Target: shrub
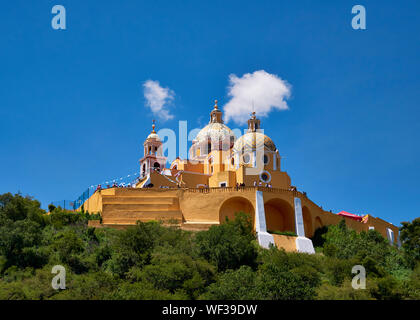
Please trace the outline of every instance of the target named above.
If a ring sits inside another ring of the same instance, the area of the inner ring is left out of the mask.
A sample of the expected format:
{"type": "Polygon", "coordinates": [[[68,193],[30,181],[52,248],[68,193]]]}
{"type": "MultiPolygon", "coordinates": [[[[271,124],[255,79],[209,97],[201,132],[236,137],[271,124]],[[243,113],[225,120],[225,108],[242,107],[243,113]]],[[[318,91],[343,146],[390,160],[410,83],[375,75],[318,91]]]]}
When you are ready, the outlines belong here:
{"type": "Polygon", "coordinates": [[[256,278],[257,274],[248,266],[242,266],[236,270],[228,270],[220,275],[217,281],[209,286],[206,293],[201,296],[200,299],[219,300],[249,300],[262,298],[259,293],[256,286],[256,278]]]}
{"type": "Polygon", "coordinates": [[[317,294],[316,298],[319,300],[369,300],[373,299],[370,294],[369,290],[360,289],[356,290],[351,286],[351,281],[346,281],[340,286],[335,286],[325,281],[317,290],[317,294]]]}
{"type": "Polygon", "coordinates": [[[313,260],[307,260],[307,254],[299,254],[287,253],[272,246],[272,248],[262,253],[262,263],[258,269],[259,276],[257,280],[257,287],[263,299],[282,300],[290,300],[311,299],[315,297],[315,289],[320,283],[320,277],[318,272],[311,264],[313,260]]]}
{"type": "Polygon", "coordinates": [[[162,232],[162,227],[157,222],[149,222],[145,223],[138,221],[136,226],[130,227],[118,234],[113,244],[112,252],[113,250],[112,258],[108,261],[108,265],[111,271],[119,276],[123,277],[130,268],[134,266],[144,266],[150,262],[151,254],[157,240],[162,232]]]}
{"type": "Polygon", "coordinates": [[[229,269],[234,269],[238,268],[242,265],[255,266],[255,262],[257,255],[257,250],[253,242],[255,238],[249,216],[240,212],[236,217],[234,221],[229,221],[219,226],[213,226],[207,231],[203,231],[196,234],[196,243],[199,256],[203,257],[217,266],[219,272],[229,269]]]}
{"type": "Polygon", "coordinates": [[[325,238],[324,236],[328,231],[328,226],[322,226],[324,227],[317,228],[314,233],[313,237],[311,238],[314,247],[323,247],[325,242],[325,238]]]}
{"type": "Polygon", "coordinates": [[[323,250],[323,254],[310,255],[294,252],[286,252],[273,247],[267,250],[257,245],[249,215],[239,213],[234,220],[199,233],[182,231],[176,223],[166,227],[156,222],[140,223],[125,230],[106,228],[92,228],[87,226],[88,219],[97,219],[97,215],[63,210],[59,206],[46,215],[36,200],[19,195],[5,194],[0,196],[0,299],[219,299],[280,299],[284,300],[309,299],[420,299],[420,264],[417,257],[417,220],[404,226],[403,249],[399,250],[375,231],[357,233],[347,228],[343,220],[339,225],[317,230],[321,241],[317,251],[323,250]],[[367,270],[367,290],[356,290],[351,287],[352,267],[361,263],[367,270]],[[55,291],[51,286],[51,268],[59,263],[66,268],[66,290],[55,291]]]}
{"type": "Polygon", "coordinates": [[[405,257],[409,265],[413,268],[420,260],[420,217],[415,219],[411,222],[401,222],[402,226],[400,229],[400,241],[401,239],[403,250],[404,248],[405,257]]]}

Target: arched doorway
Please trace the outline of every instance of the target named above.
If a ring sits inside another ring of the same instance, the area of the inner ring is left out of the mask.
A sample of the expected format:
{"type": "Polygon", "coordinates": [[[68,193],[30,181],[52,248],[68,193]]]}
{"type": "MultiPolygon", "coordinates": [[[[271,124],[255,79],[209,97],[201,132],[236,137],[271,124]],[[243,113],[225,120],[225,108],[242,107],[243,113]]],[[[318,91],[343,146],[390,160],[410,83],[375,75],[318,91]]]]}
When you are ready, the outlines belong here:
{"type": "Polygon", "coordinates": [[[274,231],[288,231],[295,232],[295,228],[294,213],[293,207],[286,201],[281,199],[276,198],[268,201],[264,204],[265,214],[266,220],[267,230],[274,231]]]}
{"type": "Polygon", "coordinates": [[[235,220],[235,213],[243,212],[250,215],[253,226],[255,226],[255,213],[254,208],[252,204],[248,199],[241,197],[233,197],[223,202],[219,210],[219,223],[225,223],[227,217],[229,221],[230,220],[235,220]]]}
{"type": "Polygon", "coordinates": [[[323,227],[323,224],[321,219],[318,215],[315,219],[315,229],[314,229],[315,231],[319,228],[323,227]]]}
{"type": "Polygon", "coordinates": [[[312,237],[313,233],[312,222],[312,218],[311,214],[309,210],[305,205],[302,209],[303,221],[304,223],[305,237],[310,238],[308,237],[312,237]]]}

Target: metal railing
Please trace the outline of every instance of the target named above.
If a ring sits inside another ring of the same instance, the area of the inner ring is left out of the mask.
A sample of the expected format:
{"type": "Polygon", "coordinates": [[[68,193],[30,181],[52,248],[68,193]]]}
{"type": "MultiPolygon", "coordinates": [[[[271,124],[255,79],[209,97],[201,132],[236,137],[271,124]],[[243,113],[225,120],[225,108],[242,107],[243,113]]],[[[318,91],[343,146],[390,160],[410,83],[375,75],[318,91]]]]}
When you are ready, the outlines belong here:
{"type": "Polygon", "coordinates": [[[54,201],[50,203],[56,207],[61,207],[62,209],[69,210],[74,210],[74,201],[70,200],[63,200],[59,201],[54,201]]]}

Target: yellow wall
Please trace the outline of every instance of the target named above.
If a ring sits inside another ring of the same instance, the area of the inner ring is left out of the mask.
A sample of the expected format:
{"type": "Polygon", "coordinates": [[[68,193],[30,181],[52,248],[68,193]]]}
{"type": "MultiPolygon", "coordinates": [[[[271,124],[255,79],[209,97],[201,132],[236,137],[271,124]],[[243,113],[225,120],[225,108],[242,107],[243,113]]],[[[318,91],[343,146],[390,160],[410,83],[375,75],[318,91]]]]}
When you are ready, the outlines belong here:
{"type": "Polygon", "coordinates": [[[201,187],[205,185],[209,186],[209,176],[202,174],[195,173],[189,172],[183,172],[180,177],[179,180],[183,182],[182,185],[183,188],[197,188],[201,186],[201,187]]]}
{"type": "Polygon", "coordinates": [[[291,236],[287,236],[283,235],[272,234],[273,238],[274,238],[274,242],[278,248],[282,248],[290,252],[295,252],[297,251],[296,244],[296,237],[291,236]]]}
{"type": "MultiPolygon", "coordinates": [[[[94,193],[84,205],[85,210],[92,212],[103,212],[103,221],[107,225],[107,219],[114,224],[118,221],[123,221],[128,224],[135,224],[142,211],[141,197],[156,198],[160,206],[164,206],[165,198],[172,197],[175,202],[166,209],[155,209],[159,210],[169,210],[165,217],[175,217],[182,216],[183,222],[207,222],[217,224],[224,221],[226,216],[232,219],[235,213],[243,211],[252,215],[255,222],[255,202],[256,190],[263,190],[263,196],[267,229],[274,231],[295,231],[294,197],[300,197],[302,204],[302,210],[305,227],[305,236],[312,237],[316,228],[326,225],[337,224],[344,218],[337,215],[323,210],[300,192],[277,188],[251,187],[238,188],[233,187],[225,188],[209,188],[205,189],[193,188],[152,189],[122,188],[113,188],[94,193]],[[103,195],[117,197],[134,197],[131,199],[140,199],[138,205],[134,204],[130,206],[138,209],[136,215],[128,216],[122,211],[114,210],[111,215],[104,214],[107,210],[102,203],[103,195]]],[[[370,216],[367,224],[346,218],[347,226],[359,232],[368,230],[371,225],[387,239],[386,228],[391,228],[394,232],[394,242],[397,242],[398,228],[378,218],[370,216]]],[[[192,174],[187,175],[190,183],[195,183],[199,180],[191,182],[195,179],[202,179],[206,176],[192,174]]],[[[147,209],[144,214],[146,220],[152,217],[147,209]]],[[[229,171],[222,174],[229,175],[229,171]]]]}
{"type": "MultiPolygon", "coordinates": [[[[253,209],[255,206],[255,190],[252,188],[246,188],[243,190],[232,192],[231,188],[217,188],[211,189],[196,189],[184,190],[180,196],[180,208],[186,221],[205,221],[220,222],[220,210],[226,201],[233,197],[237,198],[238,197],[242,198],[251,204],[253,209]]],[[[239,211],[245,207],[238,207],[239,211]]]]}
{"type": "Polygon", "coordinates": [[[236,185],[236,176],[235,172],[231,171],[219,171],[211,176],[209,179],[209,186],[212,187],[219,187],[221,182],[225,182],[227,187],[232,187],[236,185]]]}
{"type": "Polygon", "coordinates": [[[90,198],[86,200],[84,204],[82,205],[85,212],[93,213],[102,212],[102,195],[111,195],[115,193],[115,188],[108,188],[110,189],[96,190],[94,193],[90,198]]]}

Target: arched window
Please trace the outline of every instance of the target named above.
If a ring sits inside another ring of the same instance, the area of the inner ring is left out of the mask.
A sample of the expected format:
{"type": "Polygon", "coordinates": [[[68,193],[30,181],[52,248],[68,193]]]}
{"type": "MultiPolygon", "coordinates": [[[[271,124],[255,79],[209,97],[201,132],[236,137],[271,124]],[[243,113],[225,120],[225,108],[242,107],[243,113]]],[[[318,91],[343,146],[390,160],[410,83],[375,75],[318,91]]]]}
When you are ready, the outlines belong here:
{"type": "Polygon", "coordinates": [[[154,167],[156,171],[160,172],[160,164],[157,162],[155,162],[153,166],[154,167]]]}
{"type": "Polygon", "coordinates": [[[265,165],[267,165],[269,163],[269,159],[268,155],[264,154],[263,158],[264,164],[265,165]]]}
{"type": "Polygon", "coordinates": [[[248,154],[244,154],[242,157],[242,159],[245,164],[249,164],[251,159],[250,155],[247,153],[248,154]]]}

